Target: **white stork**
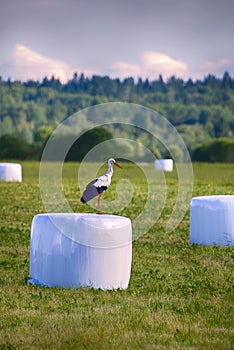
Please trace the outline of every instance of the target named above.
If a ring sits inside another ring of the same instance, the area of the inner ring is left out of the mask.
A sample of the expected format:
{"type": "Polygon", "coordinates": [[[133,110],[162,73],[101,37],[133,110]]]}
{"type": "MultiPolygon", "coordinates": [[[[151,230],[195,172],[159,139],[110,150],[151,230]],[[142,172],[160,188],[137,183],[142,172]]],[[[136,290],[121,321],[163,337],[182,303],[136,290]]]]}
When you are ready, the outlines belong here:
{"type": "Polygon", "coordinates": [[[86,203],[96,196],[98,196],[98,214],[100,214],[100,204],[101,194],[110,186],[113,173],[113,165],[115,165],[119,167],[119,168],[123,168],[112,158],[111,157],[108,161],[108,168],[107,172],[103,175],[95,179],[88,184],[81,198],[81,202],[84,204],[86,203]]]}

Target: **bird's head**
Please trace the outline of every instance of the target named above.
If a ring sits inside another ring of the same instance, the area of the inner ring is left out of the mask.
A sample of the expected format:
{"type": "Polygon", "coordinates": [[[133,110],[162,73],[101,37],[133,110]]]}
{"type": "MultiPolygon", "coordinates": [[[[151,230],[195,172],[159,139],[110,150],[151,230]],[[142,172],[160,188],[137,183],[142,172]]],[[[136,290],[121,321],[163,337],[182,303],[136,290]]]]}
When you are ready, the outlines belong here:
{"type": "Polygon", "coordinates": [[[113,165],[115,165],[122,169],[122,166],[118,164],[115,160],[116,159],[110,158],[108,161],[108,165],[109,167],[113,165]]]}

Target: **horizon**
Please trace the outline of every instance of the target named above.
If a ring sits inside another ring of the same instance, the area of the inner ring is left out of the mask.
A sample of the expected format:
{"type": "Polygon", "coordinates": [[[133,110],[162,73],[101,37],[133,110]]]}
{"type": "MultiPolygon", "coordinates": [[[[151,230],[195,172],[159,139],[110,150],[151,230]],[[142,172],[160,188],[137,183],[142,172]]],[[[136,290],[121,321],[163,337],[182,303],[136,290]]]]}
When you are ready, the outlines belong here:
{"type": "Polygon", "coordinates": [[[65,85],[74,80],[76,74],[78,81],[82,74],[84,78],[90,81],[95,77],[101,78],[107,78],[113,81],[119,80],[122,83],[129,79],[133,79],[135,85],[139,84],[140,79],[143,83],[147,81],[150,83],[155,82],[162,80],[164,84],[170,83],[171,79],[180,80],[184,82],[182,83],[187,83],[191,81],[195,84],[199,82],[202,82],[208,78],[212,77],[218,80],[222,80],[226,74],[232,79],[234,79],[234,73],[232,76],[229,71],[223,71],[223,74],[217,75],[211,73],[207,73],[203,78],[196,78],[198,79],[189,78],[185,79],[174,75],[169,76],[167,79],[164,79],[161,74],[157,77],[151,79],[146,77],[144,78],[140,76],[135,78],[133,76],[119,77],[112,77],[105,74],[102,75],[94,74],[90,76],[88,75],[86,76],[83,71],[79,74],[76,72],[74,72],[72,77],[64,81],[59,78],[56,78],[54,75],[48,76],[47,75],[39,79],[29,78],[27,80],[19,79],[14,79],[10,77],[4,78],[0,75],[0,81],[7,83],[9,81],[12,83],[18,82],[23,84],[26,83],[33,82],[37,83],[42,84],[46,78],[49,82],[53,80],[58,81],[61,85],[65,85]]]}

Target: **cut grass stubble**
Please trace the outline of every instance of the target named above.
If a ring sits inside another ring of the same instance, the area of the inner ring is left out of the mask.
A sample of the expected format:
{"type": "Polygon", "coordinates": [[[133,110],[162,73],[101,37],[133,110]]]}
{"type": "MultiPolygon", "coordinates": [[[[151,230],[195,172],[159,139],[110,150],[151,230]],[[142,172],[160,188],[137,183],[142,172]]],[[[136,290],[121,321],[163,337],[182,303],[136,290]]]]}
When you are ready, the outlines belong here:
{"type": "MultiPolygon", "coordinates": [[[[0,329],[0,348],[17,349],[193,349],[232,349],[234,344],[233,331],[233,268],[234,252],[232,247],[208,247],[189,244],[189,209],[178,227],[169,234],[165,229],[173,207],[177,190],[177,180],[175,172],[166,175],[167,185],[167,199],[160,217],[150,230],[133,243],[133,257],[130,283],[128,290],[105,291],[88,288],[76,289],[44,288],[26,285],[29,277],[30,229],[33,216],[44,211],[38,184],[38,163],[23,162],[24,177],[22,183],[0,183],[0,235],[1,239],[0,266],[1,270],[0,279],[1,306],[0,329]]],[[[233,194],[234,165],[194,164],[195,179],[193,196],[208,194],[233,194]]],[[[124,176],[130,180],[136,189],[130,205],[117,214],[128,216],[132,219],[141,210],[147,190],[144,176],[132,164],[125,165],[126,172],[124,176]]],[[[80,194],[77,183],[77,164],[66,163],[64,173],[64,192],[73,211],[86,211],[95,212],[95,208],[82,206],[79,202],[80,194]]],[[[115,172],[113,184],[105,195],[107,201],[116,197],[115,186],[123,174],[115,172]]]]}

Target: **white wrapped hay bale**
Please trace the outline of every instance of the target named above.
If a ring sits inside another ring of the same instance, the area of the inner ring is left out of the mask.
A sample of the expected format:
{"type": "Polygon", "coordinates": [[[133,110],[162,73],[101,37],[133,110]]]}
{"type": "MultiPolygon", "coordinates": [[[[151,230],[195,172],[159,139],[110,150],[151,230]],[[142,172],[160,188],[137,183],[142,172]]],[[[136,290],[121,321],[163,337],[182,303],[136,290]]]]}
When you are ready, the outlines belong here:
{"type": "Polygon", "coordinates": [[[0,181],[13,181],[22,182],[22,167],[20,164],[16,163],[0,163],[0,181]]]}
{"type": "Polygon", "coordinates": [[[132,254],[132,228],[130,219],[121,216],[109,215],[63,213],[61,214],[40,214],[35,216],[32,223],[30,249],[30,278],[29,283],[45,285],[51,287],[58,286],[64,288],[92,287],[98,289],[127,289],[130,277],[132,254]]]}
{"type": "Polygon", "coordinates": [[[159,171],[162,170],[160,171],[165,171],[169,172],[173,171],[173,160],[171,159],[162,159],[158,160],[159,159],[155,160],[155,170],[159,171]]]}
{"type": "Polygon", "coordinates": [[[219,245],[221,246],[234,245],[234,195],[216,195],[212,196],[206,196],[196,197],[192,198],[190,205],[190,242],[195,243],[207,245],[219,245]]]}

